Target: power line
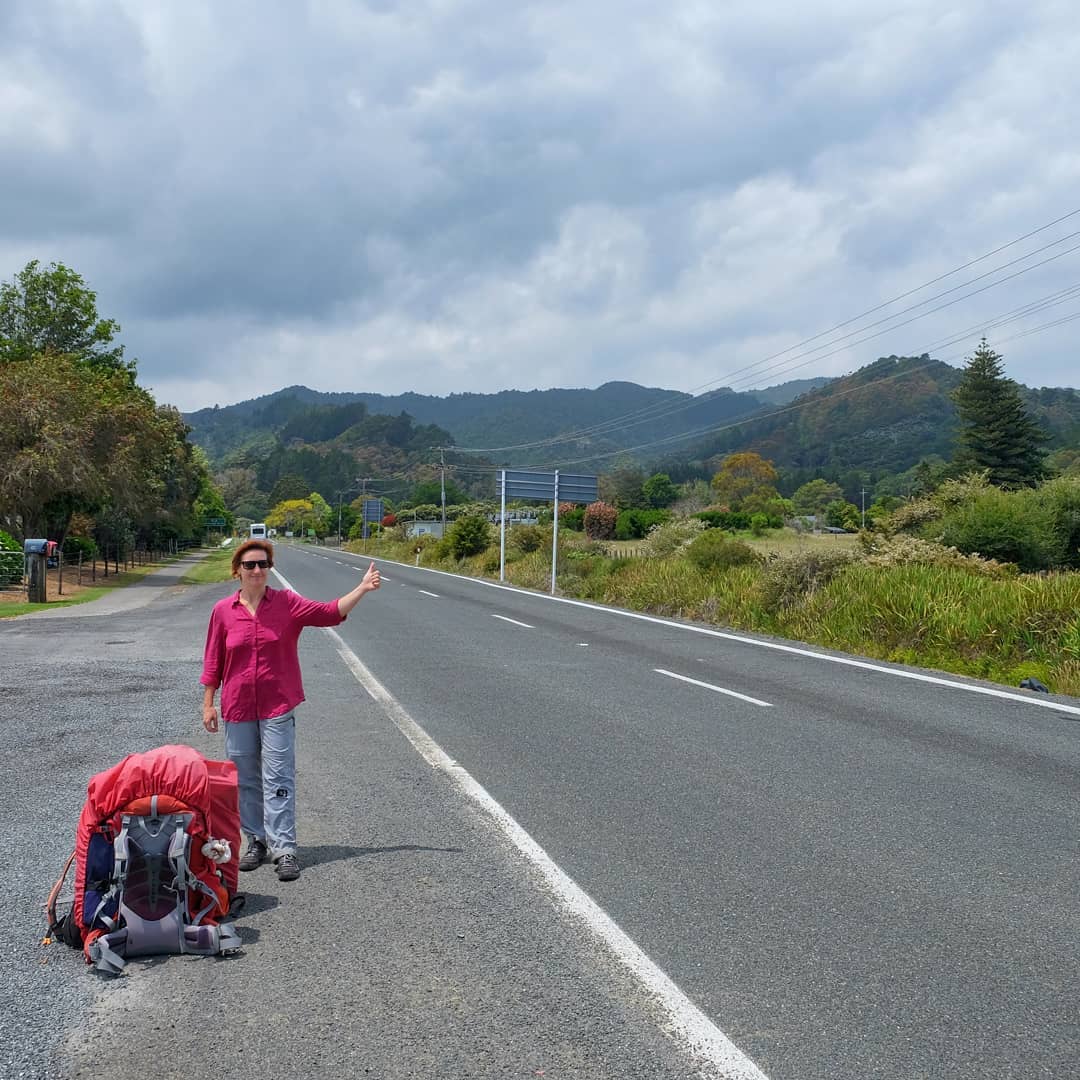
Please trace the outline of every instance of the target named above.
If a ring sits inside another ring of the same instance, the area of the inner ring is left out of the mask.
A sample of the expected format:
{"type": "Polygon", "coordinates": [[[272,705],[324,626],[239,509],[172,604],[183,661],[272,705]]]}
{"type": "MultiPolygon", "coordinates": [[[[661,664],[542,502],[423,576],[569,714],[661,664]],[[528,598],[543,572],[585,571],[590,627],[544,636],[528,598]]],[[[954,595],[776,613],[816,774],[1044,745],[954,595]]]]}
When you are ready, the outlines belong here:
{"type": "MultiPolygon", "coordinates": [[[[763,421],[816,404],[816,399],[798,401],[766,413],[758,413],[723,425],[706,427],[634,446],[574,459],[551,462],[531,467],[552,469],[615,457],[659,446],[676,444],[685,440],[719,434],[749,424],[763,421]]],[[[963,357],[961,352],[944,360],[930,359],[925,363],[842,390],[832,392],[831,397],[843,397],[876,385],[908,376],[942,363],[963,357]]],[[[1000,340],[1002,344],[1025,337],[1080,319],[1080,311],[1053,321],[1023,331],[1000,340]]]]}
{"type": "MultiPolygon", "coordinates": [[[[813,359],[825,359],[841,350],[835,348],[840,342],[849,341],[849,347],[882,335],[876,334],[853,341],[848,340],[874,327],[889,323],[934,301],[987,278],[1080,235],[1080,230],[1069,233],[1053,241],[882,319],[865,325],[765,369],[761,366],[805,347],[924,289],[991,257],[1080,213],[1079,208],[952,270],[793,345],[692,389],[690,394],[714,385],[724,379],[761,368],[753,374],[753,382],[770,372],[780,374],[806,365],[791,365],[790,361],[809,356],[813,359]],[[830,349],[821,357],[812,355],[830,349]]],[[[631,427],[700,405],[701,401],[695,398],[689,401],[659,402],[575,431],[526,443],[487,448],[455,447],[461,453],[494,453],[556,445],[619,429],[631,427]]],[[[895,324],[880,333],[887,333],[1021,275],[1080,249],[1080,244],[948,302],[895,324]]],[[[749,381],[745,374],[742,383],[749,381]]]]}

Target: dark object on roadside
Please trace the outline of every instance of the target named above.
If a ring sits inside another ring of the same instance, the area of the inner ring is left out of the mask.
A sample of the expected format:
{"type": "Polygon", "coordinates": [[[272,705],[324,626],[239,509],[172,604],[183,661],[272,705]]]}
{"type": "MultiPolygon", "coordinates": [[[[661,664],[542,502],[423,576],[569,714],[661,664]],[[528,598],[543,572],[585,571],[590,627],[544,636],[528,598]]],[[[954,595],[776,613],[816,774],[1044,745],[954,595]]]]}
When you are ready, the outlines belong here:
{"type": "Polygon", "coordinates": [[[1043,693],[1050,693],[1049,688],[1036,678],[1032,677],[1026,677],[1019,684],[1020,688],[1027,689],[1043,693]]]}

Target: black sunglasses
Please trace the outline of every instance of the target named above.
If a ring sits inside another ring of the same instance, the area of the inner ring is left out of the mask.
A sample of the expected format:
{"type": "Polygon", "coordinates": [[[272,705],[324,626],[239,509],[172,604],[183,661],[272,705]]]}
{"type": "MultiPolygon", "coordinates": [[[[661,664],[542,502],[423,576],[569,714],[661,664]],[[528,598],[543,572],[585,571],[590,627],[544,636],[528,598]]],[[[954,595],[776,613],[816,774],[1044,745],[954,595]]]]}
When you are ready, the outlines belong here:
{"type": "Polygon", "coordinates": [[[268,568],[270,564],[268,560],[264,559],[257,560],[241,560],[240,565],[243,569],[251,571],[257,567],[264,570],[268,568]]]}

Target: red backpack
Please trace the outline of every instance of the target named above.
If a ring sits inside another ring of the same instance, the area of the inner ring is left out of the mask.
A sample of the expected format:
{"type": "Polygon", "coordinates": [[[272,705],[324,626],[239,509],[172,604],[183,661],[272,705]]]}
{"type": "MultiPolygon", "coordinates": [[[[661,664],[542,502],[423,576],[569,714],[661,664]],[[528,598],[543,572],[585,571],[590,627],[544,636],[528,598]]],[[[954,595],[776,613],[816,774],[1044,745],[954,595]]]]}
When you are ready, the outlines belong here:
{"type": "Polygon", "coordinates": [[[240,947],[239,937],[226,919],[237,891],[237,861],[240,839],[236,769],[232,762],[211,761],[190,747],[175,744],[131,756],[91,779],[77,831],[75,849],[48,899],[47,910],[51,935],[83,949],[89,963],[104,972],[120,973],[128,957],[166,953],[214,954],[240,947]],[[65,916],[57,918],[57,899],[72,862],[76,867],[74,900],[65,916]]]}

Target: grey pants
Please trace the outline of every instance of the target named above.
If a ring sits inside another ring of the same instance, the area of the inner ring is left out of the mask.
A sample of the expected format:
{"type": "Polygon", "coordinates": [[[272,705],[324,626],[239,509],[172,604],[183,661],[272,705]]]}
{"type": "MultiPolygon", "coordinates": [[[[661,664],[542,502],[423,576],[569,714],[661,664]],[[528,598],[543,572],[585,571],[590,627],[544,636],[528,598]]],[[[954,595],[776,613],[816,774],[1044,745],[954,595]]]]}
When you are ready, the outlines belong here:
{"type": "Polygon", "coordinates": [[[237,765],[238,775],[240,820],[242,831],[266,843],[273,858],[296,850],[295,749],[295,713],[291,711],[282,716],[258,721],[224,723],[227,757],[237,765]]]}

